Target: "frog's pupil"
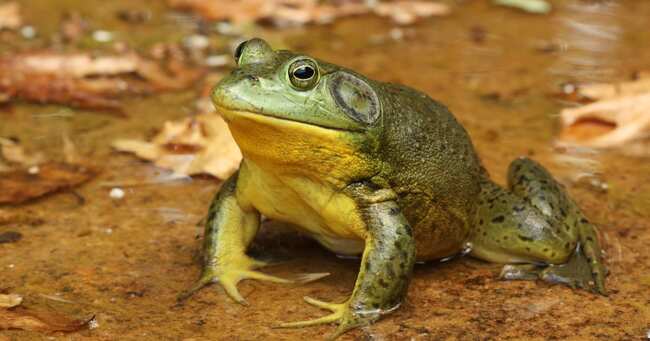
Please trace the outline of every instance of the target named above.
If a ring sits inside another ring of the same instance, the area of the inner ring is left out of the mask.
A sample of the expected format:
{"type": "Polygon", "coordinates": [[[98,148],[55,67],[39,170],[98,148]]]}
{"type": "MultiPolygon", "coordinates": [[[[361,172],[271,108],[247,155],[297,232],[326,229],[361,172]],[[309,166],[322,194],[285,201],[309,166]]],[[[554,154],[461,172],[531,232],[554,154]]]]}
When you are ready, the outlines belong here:
{"type": "Polygon", "coordinates": [[[309,78],[313,77],[315,72],[314,69],[308,66],[301,66],[294,71],[294,76],[299,79],[304,80],[311,79],[309,78]]]}

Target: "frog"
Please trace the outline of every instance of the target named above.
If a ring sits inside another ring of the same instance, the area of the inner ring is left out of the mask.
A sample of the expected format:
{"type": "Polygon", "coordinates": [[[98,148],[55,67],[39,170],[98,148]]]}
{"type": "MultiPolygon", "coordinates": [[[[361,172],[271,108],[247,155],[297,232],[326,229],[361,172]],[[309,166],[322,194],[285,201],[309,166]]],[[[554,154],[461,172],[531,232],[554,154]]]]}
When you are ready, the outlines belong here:
{"type": "Polygon", "coordinates": [[[606,295],[605,280],[607,273],[597,227],[589,221],[565,188],[539,163],[527,157],[520,157],[510,163],[506,186],[495,184],[482,164],[467,131],[447,108],[424,93],[406,86],[373,80],[354,71],[304,54],[281,49],[275,50],[264,39],[254,38],[240,44],[234,54],[237,67],[215,85],[211,93],[212,102],[227,124],[243,156],[239,169],[223,183],[209,207],[205,227],[202,251],[203,264],[200,278],[178,298],[186,299],[208,284],[218,283],[235,302],[248,304],[236,287],[241,280],[256,280],[283,283],[313,280],[322,277],[317,273],[291,279],[271,275],[259,270],[269,263],[249,256],[248,249],[259,229],[262,217],[290,224],[336,254],[360,257],[359,271],[351,295],[344,302],[328,302],[310,297],[304,298],[307,303],[331,313],[315,319],[280,323],[276,327],[293,328],[333,323],[337,325],[331,340],[356,327],[368,325],[396,310],[405,299],[415,263],[442,260],[466,254],[485,261],[503,264],[500,277],[504,279],[537,280],[562,284],[606,295]]]}

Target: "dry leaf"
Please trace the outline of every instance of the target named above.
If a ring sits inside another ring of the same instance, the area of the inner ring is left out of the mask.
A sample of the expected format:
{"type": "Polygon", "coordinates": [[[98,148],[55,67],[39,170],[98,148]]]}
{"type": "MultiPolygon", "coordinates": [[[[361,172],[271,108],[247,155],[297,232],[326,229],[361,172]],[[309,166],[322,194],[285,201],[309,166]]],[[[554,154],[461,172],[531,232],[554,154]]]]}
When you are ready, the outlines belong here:
{"type": "Polygon", "coordinates": [[[55,103],[90,109],[105,109],[120,110],[120,105],[116,97],[182,89],[190,86],[203,74],[202,70],[188,67],[177,61],[172,60],[164,65],[132,53],[120,55],[94,57],[88,54],[72,53],[39,52],[13,55],[0,58],[0,97],[6,101],[13,99],[20,99],[42,103],[55,103]]]}
{"type": "Polygon", "coordinates": [[[22,25],[22,17],[21,19],[19,4],[16,2],[9,2],[7,3],[0,4],[0,30],[7,29],[14,30],[18,28],[22,25]]]}
{"type": "Polygon", "coordinates": [[[313,23],[319,24],[331,22],[339,18],[372,13],[389,17],[399,24],[410,24],[421,18],[436,15],[445,15],[449,13],[449,9],[447,5],[425,1],[399,1],[387,3],[383,2],[377,4],[369,1],[353,0],[326,1],[312,0],[230,0],[218,1],[192,0],[168,0],[169,5],[179,9],[190,10],[208,20],[227,20],[235,24],[239,24],[262,21],[268,21],[277,26],[302,25],[313,23]]]}
{"type": "Polygon", "coordinates": [[[53,162],[49,162],[40,165],[32,167],[27,171],[23,170],[19,170],[3,173],[0,179],[0,204],[17,204],[49,194],[76,186],[85,182],[96,175],[96,171],[90,168],[80,165],[73,165],[53,162]]]}
{"type": "Polygon", "coordinates": [[[0,209],[0,226],[5,225],[17,224],[34,225],[41,225],[44,221],[40,215],[34,212],[29,211],[25,212],[15,213],[0,209]]]}
{"type": "Polygon", "coordinates": [[[205,113],[178,121],[166,122],[161,132],[149,142],[138,140],[117,140],[112,143],[113,148],[119,151],[135,153],[138,157],[154,162],[159,167],[172,170],[179,175],[209,174],[225,180],[237,169],[242,158],[241,152],[234,141],[226,124],[220,116],[209,113],[205,113]]]}
{"type": "Polygon", "coordinates": [[[390,17],[395,22],[398,24],[405,25],[414,23],[421,18],[448,15],[450,12],[450,8],[444,4],[425,1],[397,1],[395,2],[379,2],[373,9],[377,15],[390,17]]]}
{"type": "Polygon", "coordinates": [[[36,165],[44,161],[44,156],[40,153],[28,154],[19,143],[10,139],[0,137],[0,160],[4,159],[7,163],[11,164],[15,164],[27,167],[36,165]]]}
{"type": "Polygon", "coordinates": [[[20,295],[14,294],[0,294],[0,308],[11,308],[17,306],[21,304],[23,299],[20,295]]]}
{"type": "Polygon", "coordinates": [[[530,13],[539,14],[547,14],[551,11],[552,7],[550,3],[544,0],[494,0],[495,4],[519,9],[530,13]]]}
{"type": "Polygon", "coordinates": [[[45,332],[73,332],[89,328],[95,317],[87,320],[77,320],[73,319],[53,313],[46,313],[44,312],[34,313],[24,308],[19,307],[11,310],[5,309],[0,309],[0,330],[16,329],[21,330],[45,332]]]}
{"type": "Polygon", "coordinates": [[[614,84],[596,84],[580,86],[578,90],[580,95],[596,101],[579,107],[564,109],[561,113],[561,119],[564,128],[560,136],[560,142],[598,148],[624,147],[626,152],[637,155],[650,155],[650,78],[646,77],[639,80],[614,84]]]}

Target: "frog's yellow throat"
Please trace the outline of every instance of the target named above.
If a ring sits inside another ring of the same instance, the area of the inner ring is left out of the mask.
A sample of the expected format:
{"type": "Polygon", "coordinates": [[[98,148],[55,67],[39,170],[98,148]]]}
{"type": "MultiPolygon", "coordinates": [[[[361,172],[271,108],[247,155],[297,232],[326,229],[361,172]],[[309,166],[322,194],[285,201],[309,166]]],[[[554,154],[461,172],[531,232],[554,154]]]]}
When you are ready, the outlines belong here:
{"type": "Polygon", "coordinates": [[[246,111],[235,110],[219,107],[217,109],[227,122],[234,138],[241,150],[244,157],[267,169],[274,169],[280,172],[298,174],[320,174],[335,182],[345,183],[351,179],[367,173],[371,167],[369,158],[360,152],[353,136],[357,133],[322,127],[314,125],[246,111]]]}

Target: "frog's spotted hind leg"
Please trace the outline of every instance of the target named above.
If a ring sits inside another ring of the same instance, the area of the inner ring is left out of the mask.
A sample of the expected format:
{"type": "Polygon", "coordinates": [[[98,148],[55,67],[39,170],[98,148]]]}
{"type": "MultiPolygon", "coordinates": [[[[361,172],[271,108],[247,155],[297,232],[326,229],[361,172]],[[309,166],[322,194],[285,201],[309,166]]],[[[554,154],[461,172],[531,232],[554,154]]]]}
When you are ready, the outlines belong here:
{"type": "Polygon", "coordinates": [[[587,221],[577,206],[568,196],[562,187],[541,165],[527,158],[521,158],[512,162],[509,169],[508,180],[509,192],[488,180],[483,183],[479,208],[476,220],[477,228],[472,240],[474,247],[472,254],[476,257],[491,261],[505,263],[528,263],[517,265],[506,265],[501,276],[507,279],[529,279],[540,278],[550,282],[567,284],[572,287],[579,287],[605,294],[604,282],[606,271],[601,259],[601,250],[596,233],[596,227],[587,221]]]}

